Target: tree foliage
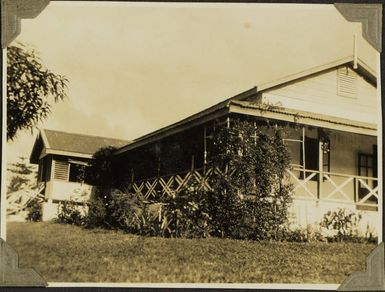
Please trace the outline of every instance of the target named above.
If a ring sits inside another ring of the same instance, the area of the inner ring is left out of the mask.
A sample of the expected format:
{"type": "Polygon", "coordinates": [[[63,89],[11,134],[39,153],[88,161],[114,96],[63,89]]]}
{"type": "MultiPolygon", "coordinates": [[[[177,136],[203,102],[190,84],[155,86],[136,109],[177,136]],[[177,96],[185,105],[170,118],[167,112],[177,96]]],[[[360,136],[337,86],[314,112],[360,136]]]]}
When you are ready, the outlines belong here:
{"type": "Polygon", "coordinates": [[[113,154],[116,148],[111,146],[102,148],[95,152],[88,171],[88,176],[87,180],[96,187],[95,191],[89,202],[89,212],[87,220],[89,226],[102,226],[111,225],[111,217],[113,213],[109,207],[112,202],[112,193],[114,180],[113,171],[113,154]]]}
{"type": "Polygon", "coordinates": [[[286,170],[290,164],[290,158],[288,150],[282,139],[282,129],[278,127],[255,126],[251,121],[233,120],[230,128],[218,128],[214,133],[214,153],[210,154],[212,167],[223,171],[217,172],[209,179],[212,189],[207,196],[209,212],[211,216],[212,233],[218,236],[237,238],[260,239],[269,239],[277,237],[288,218],[288,208],[291,201],[291,185],[285,178],[286,170]]]}
{"type": "Polygon", "coordinates": [[[7,180],[8,178],[7,187],[7,192],[8,194],[24,189],[35,189],[37,186],[36,179],[37,181],[37,172],[36,167],[32,165],[27,163],[27,158],[23,157],[19,157],[18,161],[8,164],[7,169],[7,180]]]}
{"type": "Polygon", "coordinates": [[[55,74],[43,66],[41,60],[34,51],[27,48],[21,44],[8,47],[7,54],[7,140],[13,140],[16,136],[18,131],[24,129],[28,129],[32,130],[38,123],[48,117],[51,111],[50,98],[57,102],[66,98],[66,93],[68,80],[63,76],[55,74]]]}

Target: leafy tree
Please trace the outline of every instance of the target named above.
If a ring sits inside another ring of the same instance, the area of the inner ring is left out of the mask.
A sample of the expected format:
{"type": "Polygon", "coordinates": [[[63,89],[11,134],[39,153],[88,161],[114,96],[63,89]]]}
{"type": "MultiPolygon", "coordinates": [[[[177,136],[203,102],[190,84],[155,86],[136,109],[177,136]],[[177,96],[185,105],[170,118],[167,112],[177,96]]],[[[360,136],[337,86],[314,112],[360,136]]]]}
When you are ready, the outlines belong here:
{"type": "Polygon", "coordinates": [[[9,164],[7,168],[8,175],[7,173],[8,180],[7,193],[12,193],[18,191],[22,189],[35,189],[37,186],[37,174],[36,167],[27,163],[27,158],[21,156],[18,161],[9,164]]]}
{"type": "Polygon", "coordinates": [[[291,201],[290,191],[292,185],[285,181],[285,174],[290,162],[289,152],[282,139],[282,129],[275,127],[254,126],[252,122],[240,120],[233,120],[230,128],[219,128],[214,135],[214,144],[215,154],[213,152],[211,164],[222,172],[215,172],[210,179],[210,184],[213,190],[207,195],[209,212],[212,218],[210,223],[214,231],[214,235],[237,238],[259,239],[276,239],[288,218],[288,208],[291,201]]]}
{"type": "Polygon", "coordinates": [[[288,208],[291,201],[291,185],[285,178],[286,170],[289,166],[290,160],[288,150],[282,139],[282,129],[274,126],[254,126],[252,122],[241,120],[233,120],[230,128],[224,127],[217,127],[213,134],[213,146],[209,155],[210,159],[209,163],[211,168],[215,170],[206,179],[211,189],[207,189],[198,183],[188,184],[173,197],[165,198],[164,217],[166,219],[169,230],[167,234],[171,236],[198,237],[216,236],[223,237],[260,240],[269,239],[281,239],[288,219],[288,208]]]}
{"type": "Polygon", "coordinates": [[[96,186],[100,189],[104,189],[109,192],[113,186],[113,161],[114,157],[113,154],[118,148],[110,146],[106,147],[100,149],[94,153],[93,158],[90,164],[88,171],[89,180],[91,184],[96,186]]]}
{"type": "Polygon", "coordinates": [[[93,158],[87,172],[87,179],[91,185],[96,186],[95,192],[89,201],[88,225],[90,226],[111,225],[113,212],[110,207],[113,199],[112,193],[114,181],[113,178],[113,154],[117,148],[111,146],[99,149],[98,151],[94,153],[93,158]]]}
{"type": "Polygon", "coordinates": [[[52,98],[56,102],[65,98],[66,94],[68,80],[63,76],[55,74],[43,66],[40,59],[34,51],[27,48],[24,45],[20,44],[8,47],[7,54],[7,140],[13,140],[16,136],[18,131],[24,129],[28,129],[32,130],[38,123],[46,118],[51,111],[51,106],[48,99],[52,98]]]}

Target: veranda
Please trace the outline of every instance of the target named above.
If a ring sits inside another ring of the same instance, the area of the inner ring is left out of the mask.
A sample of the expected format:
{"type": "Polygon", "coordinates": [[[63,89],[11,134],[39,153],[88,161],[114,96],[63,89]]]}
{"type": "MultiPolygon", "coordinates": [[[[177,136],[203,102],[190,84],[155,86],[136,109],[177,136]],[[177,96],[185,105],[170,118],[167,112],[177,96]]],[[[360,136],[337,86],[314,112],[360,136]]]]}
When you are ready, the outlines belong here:
{"type": "MultiPolygon", "coordinates": [[[[379,194],[378,190],[377,167],[377,151],[375,129],[353,129],[347,124],[341,126],[341,121],[331,127],[332,122],[322,123],[329,127],[322,127],[313,123],[308,124],[298,123],[298,115],[293,121],[285,121],[285,135],[284,140],[289,150],[291,158],[291,166],[287,171],[287,177],[293,185],[293,203],[292,212],[295,218],[295,223],[301,225],[311,224],[321,220],[323,214],[330,210],[342,208],[363,214],[363,228],[377,229],[378,219],[377,215],[379,194]]],[[[128,145],[126,151],[118,150],[117,155],[117,171],[116,176],[120,182],[124,182],[129,191],[133,192],[149,201],[155,201],[164,196],[176,196],[183,187],[194,183],[207,190],[211,188],[209,181],[210,176],[215,172],[220,172],[224,175],[232,175],[231,170],[227,171],[211,167],[208,162],[211,148],[213,127],[218,126],[231,127],[231,120],[237,118],[247,118],[257,126],[276,121],[282,124],[281,120],[237,115],[227,115],[218,122],[211,121],[187,128],[183,131],[162,137],[147,143],[140,143],[128,145]]]]}

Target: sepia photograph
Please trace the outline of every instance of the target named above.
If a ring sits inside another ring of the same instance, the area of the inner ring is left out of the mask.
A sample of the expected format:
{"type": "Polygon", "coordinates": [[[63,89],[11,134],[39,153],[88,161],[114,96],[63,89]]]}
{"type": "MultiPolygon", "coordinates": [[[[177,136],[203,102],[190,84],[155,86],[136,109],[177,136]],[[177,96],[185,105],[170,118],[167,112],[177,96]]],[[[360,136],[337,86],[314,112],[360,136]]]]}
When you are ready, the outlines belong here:
{"type": "Polygon", "coordinates": [[[348,18],[353,5],[311,4],[120,2],[78,1],[47,1],[36,18],[22,18],[20,33],[8,43],[3,51],[3,71],[6,84],[3,106],[6,110],[3,127],[3,163],[2,218],[3,238],[17,256],[19,269],[33,269],[49,287],[67,283],[164,284],[312,284],[336,288],[354,273],[366,271],[368,257],[382,241],[382,125],[380,65],[380,50],[368,36],[368,25],[348,18]]]}

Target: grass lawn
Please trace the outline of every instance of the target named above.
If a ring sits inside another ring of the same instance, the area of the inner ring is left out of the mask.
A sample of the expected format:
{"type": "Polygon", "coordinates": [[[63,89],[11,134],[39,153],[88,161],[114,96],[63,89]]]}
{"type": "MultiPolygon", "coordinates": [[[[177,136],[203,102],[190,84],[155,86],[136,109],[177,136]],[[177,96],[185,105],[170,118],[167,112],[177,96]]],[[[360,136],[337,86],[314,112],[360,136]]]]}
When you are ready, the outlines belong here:
{"type": "Polygon", "coordinates": [[[292,243],[258,242],[211,238],[207,239],[174,239],[142,237],[115,231],[101,230],[88,230],[73,226],[50,223],[14,223],[7,224],[7,242],[19,253],[19,267],[24,268],[33,268],[49,282],[178,282],[267,283],[340,283],[350,274],[355,271],[363,271],[365,264],[365,258],[375,246],[374,244],[336,243],[292,243]]]}

